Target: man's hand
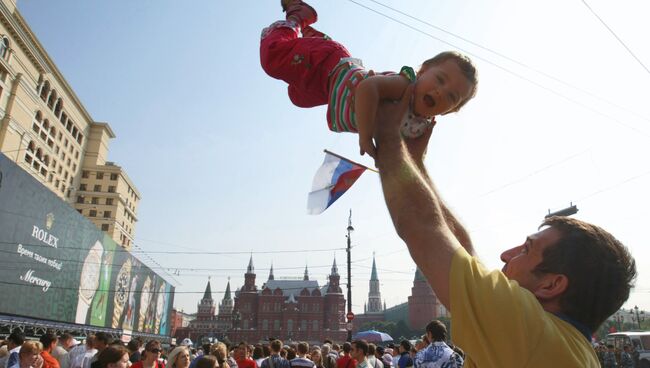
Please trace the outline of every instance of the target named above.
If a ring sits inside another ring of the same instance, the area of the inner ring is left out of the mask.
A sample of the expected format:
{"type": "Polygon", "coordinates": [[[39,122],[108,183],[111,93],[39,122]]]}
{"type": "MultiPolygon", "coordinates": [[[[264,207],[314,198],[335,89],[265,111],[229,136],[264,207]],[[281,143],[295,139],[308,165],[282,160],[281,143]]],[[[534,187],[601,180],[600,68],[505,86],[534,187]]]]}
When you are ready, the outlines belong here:
{"type": "Polygon", "coordinates": [[[407,88],[406,88],[400,101],[394,104],[382,103],[380,110],[378,110],[375,136],[379,150],[382,142],[393,141],[397,140],[401,141],[402,137],[400,131],[401,124],[409,108],[411,97],[414,90],[414,84],[409,84],[407,88]]]}
{"type": "Polygon", "coordinates": [[[409,138],[405,139],[405,143],[407,147],[409,154],[418,165],[423,162],[427,149],[430,138],[432,134],[433,129],[436,123],[435,120],[431,125],[427,127],[423,134],[415,138],[409,138]]]}

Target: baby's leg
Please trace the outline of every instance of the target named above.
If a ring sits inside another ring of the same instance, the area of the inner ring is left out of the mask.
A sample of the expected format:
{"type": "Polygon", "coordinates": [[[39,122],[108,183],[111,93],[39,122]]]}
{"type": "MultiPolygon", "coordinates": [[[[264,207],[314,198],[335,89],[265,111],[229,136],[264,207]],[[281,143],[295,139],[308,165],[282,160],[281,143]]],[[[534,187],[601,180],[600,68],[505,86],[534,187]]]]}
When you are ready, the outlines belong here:
{"type": "Polygon", "coordinates": [[[310,107],[327,104],[329,91],[328,78],[330,72],[342,57],[348,57],[349,53],[344,47],[336,42],[322,38],[300,38],[297,28],[292,28],[285,24],[272,28],[264,34],[261,42],[260,53],[261,64],[266,73],[271,77],[282,80],[289,84],[289,96],[295,105],[301,107],[310,107]]]}

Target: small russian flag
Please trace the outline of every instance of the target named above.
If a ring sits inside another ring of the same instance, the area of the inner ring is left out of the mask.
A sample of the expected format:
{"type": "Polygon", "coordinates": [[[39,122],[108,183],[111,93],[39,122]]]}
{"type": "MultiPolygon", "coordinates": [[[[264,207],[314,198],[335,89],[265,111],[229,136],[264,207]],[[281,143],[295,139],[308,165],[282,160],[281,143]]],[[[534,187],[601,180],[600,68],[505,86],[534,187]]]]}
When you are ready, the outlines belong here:
{"type": "Polygon", "coordinates": [[[331,152],[325,150],[326,155],[322,165],[315,174],[312,186],[312,190],[308,196],[308,203],[307,207],[308,213],[313,215],[322,213],[348,190],[364,172],[368,168],[331,152]]]}

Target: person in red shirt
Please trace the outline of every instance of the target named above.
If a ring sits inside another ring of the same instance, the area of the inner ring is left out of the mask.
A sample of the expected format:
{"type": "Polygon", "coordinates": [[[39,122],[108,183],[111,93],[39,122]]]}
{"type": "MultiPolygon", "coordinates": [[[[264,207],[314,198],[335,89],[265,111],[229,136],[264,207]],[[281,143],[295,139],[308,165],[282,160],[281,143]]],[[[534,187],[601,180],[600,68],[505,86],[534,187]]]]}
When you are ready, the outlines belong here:
{"type": "Polygon", "coordinates": [[[43,364],[42,368],[61,368],[58,360],[51,355],[52,350],[55,348],[58,342],[58,338],[55,334],[51,333],[46,333],[40,337],[40,341],[43,346],[43,351],[41,352],[41,356],[43,359],[43,364]]]}
{"type": "Polygon", "coordinates": [[[345,342],[343,345],[343,356],[340,357],[337,361],[337,368],[355,368],[357,365],[357,360],[351,357],[350,354],[352,346],[349,342],[345,342]]]}
{"type": "Polygon", "coordinates": [[[249,345],[245,342],[240,342],[237,349],[235,358],[238,368],[258,368],[257,364],[250,356],[251,350],[249,345]]]}

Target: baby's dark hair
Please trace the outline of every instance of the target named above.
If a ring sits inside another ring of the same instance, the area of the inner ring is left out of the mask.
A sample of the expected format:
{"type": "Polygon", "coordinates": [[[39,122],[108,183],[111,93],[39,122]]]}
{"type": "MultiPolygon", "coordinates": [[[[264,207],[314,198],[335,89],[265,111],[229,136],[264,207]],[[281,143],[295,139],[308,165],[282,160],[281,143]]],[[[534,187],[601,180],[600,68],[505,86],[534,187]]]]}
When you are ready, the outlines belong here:
{"type": "Polygon", "coordinates": [[[424,68],[442,63],[448,60],[453,60],[459,67],[462,73],[471,84],[472,88],[471,92],[467,98],[460,101],[458,105],[452,112],[457,112],[470,100],[476,95],[478,80],[478,72],[472,60],[467,56],[455,51],[445,51],[427,60],[422,63],[422,68],[424,68]]]}

